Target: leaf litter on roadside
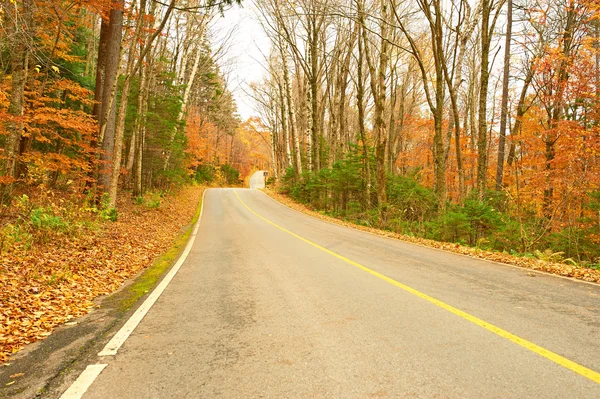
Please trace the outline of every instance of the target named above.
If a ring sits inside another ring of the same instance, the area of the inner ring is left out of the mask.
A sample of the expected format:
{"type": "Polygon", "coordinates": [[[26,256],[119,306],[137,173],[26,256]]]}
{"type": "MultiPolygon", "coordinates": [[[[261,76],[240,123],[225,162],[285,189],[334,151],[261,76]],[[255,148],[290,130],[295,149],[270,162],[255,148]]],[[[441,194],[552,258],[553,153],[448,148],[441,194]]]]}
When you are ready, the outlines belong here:
{"type": "Polygon", "coordinates": [[[11,356],[26,345],[51,335],[53,328],[63,323],[73,324],[73,319],[86,314],[94,307],[93,301],[96,297],[109,294],[119,288],[123,282],[151,264],[156,257],[167,250],[185,225],[190,223],[199,202],[203,189],[199,187],[188,187],[169,197],[157,209],[142,209],[128,198],[119,202],[119,219],[114,222],[102,222],[99,227],[86,229],[76,236],[58,235],[31,248],[17,246],[0,254],[0,364],[8,361],[11,356]]]}
{"type": "Polygon", "coordinates": [[[326,221],[358,230],[369,232],[380,236],[397,239],[416,244],[439,249],[476,258],[507,264],[537,271],[541,271],[566,277],[570,277],[590,282],[600,283],[600,270],[586,268],[575,265],[560,263],[537,259],[521,257],[499,252],[483,250],[454,243],[443,242],[400,234],[360,225],[322,214],[313,210],[306,206],[298,203],[286,196],[269,189],[263,191],[278,201],[293,209],[326,221]]]}

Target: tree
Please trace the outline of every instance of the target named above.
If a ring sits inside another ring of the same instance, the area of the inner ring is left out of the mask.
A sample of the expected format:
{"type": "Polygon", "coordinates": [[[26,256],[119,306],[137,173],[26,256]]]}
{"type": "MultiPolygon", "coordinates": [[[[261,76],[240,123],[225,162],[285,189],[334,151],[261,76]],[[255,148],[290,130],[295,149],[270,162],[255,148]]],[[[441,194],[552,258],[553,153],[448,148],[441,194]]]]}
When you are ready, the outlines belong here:
{"type": "Polygon", "coordinates": [[[5,122],[5,128],[8,136],[5,144],[4,159],[0,184],[0,202],[5,203],[10,200],[12,193],[12,185],[16,178],[17,157],[21,140],[24,133],[24,124],[22,118],[24,114],[25,102],[25,90],[27,75],[29,68],[30,50],[32,46],[30,40],[33,30],[34,0],[23,0],[15,3],[13,7],[3,1],[1,9],[2,14],[7,20],[6,36],[10,53],[11,77],[11,89],[8,110],[8,117],[5,122]]]}
{"type": "Polygon", "coordinates": [[[444,74],[445,57],[444,53],[442,23],[443,18],[440,0],[424,0],[416,2],[424,14],[429,26],[429,44],[434,64],[434,74],[433,79],[429,76],[425,51],[405,25],[403,16],[399,13],[398,9],[394,7],[394,13],[397,23],[409,42],[410,48],[409,52],[415,59],[419,67],[428,105],[434,119],[433,156],[434,160],[435,188],[438,198],[439,209],[444,209],[446,202],[446,167],[444,157],[443,130],[443,122],[445,91],[444,74]]]}
{"type": "Polygon", "coordinates": [[[385,214],[386,196],[386,178],[385,174],[386,168],[386,157],[385,153],[387,144],[387,137],[386,124],[384,118],[387,91],[386,78],[388,65],[388,49],[390,14],[388,7],[387,1],[383,0],[379,3],[380,21],[380,36],[379,59],[378,66],[376,67],[373,53],[371,52],[365,19],[365,13],[362,0],[357,0],[357,11],[359,22],[361,26],[361,34],[363,42],[364,54],[370,75],[370,85],[375,106],[373,130],[374,134],[376,161],[377,197],[380,213],[385,214]]]}
{"type": "Polygon", "coordinates": [[[510,71],[510,51],[512,35],[512,13],[513,5],[512,0],[507,0],[506,32],[504,54],[503,72],[502,95],[501,104],[500,127],[498,150],[498,153],[495,188],[497,192],[502,189],[502,185],[504,170],[506,139],[506,134],[508,114],[509,77],[510,71]]]}

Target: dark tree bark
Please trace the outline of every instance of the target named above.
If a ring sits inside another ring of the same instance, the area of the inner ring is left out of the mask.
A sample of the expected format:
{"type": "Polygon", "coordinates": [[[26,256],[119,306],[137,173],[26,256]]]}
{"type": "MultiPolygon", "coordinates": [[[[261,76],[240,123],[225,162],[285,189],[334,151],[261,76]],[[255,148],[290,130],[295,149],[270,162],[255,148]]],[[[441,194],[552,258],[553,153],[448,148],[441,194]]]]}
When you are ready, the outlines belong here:
{"type": "Polygon", "coordinates": [[[101,160],[100,172],[98,176],[98,181],[101,191],[107,192],[110,184],[110,174],[113,158],[116,124],[116,103],[114,94],[120,61],[123,24],[123,14],[124,0],[114,2],[110,11],[108,20],[102,20],[97,69],[97,75],[95,98],[99,103],[94,111],[99,123],[100,132],[99,141],[101,148],[100,160],[101,160]]]}
{"type": "MultiPolygon", "coordinates": [[[[5,146],[4,163],[1,176],[6,180],[0,186],[0,200],[3,204],[9,201],[12,195],[13,181],[16,177],[17,157],[24,129],[22,118],[24,114],[25,102],[25,90],[27,75],[30,46],[29,40],[33,26],[33,0],[23,0],[20,17],[16,12],[8,28],[9,36],[12,80],[11,87],[11,92],[8,109],[11,119],[5,123],[8,135],[5,146]]],[[[12,12],[8,8],[5,12],[12,12]]],[[[4,11],[4,6],[0,10],[4,11]]]]}
{"type": "Polygon", "coordinates": [[[490,26],[490,18],[492,10],[492,0],[482,0],[482,15],[480,36],[481,50],[480,73],[479,103],[478,106],[478,124],[477,147],[478,154],[477,171],[477,181],[476,188],[478,199],[484,199],[487,184],[487,167],[488,163],[487,150],[488,145],[487,134],[487,101],[490,71],[489,70],[489,57],[492,37],[490,26]]]}

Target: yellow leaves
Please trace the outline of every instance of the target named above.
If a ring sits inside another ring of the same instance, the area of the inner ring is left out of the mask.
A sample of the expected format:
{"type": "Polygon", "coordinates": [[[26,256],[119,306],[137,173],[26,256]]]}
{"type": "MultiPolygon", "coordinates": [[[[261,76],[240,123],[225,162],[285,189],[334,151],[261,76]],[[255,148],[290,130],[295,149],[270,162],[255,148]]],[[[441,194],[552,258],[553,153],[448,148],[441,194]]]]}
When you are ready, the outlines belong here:
{"type": "MultiPolygon", "coordinates": [[[[60,72],[60,70],[57,66],[53,65],[50,68],[50,70],[57,74],[61,73],[60,72]]],[[[36,73],[40,73],[42,70],[42,66],[38,64],[36,64],[34,68],[34,70],[36,73]]]]}

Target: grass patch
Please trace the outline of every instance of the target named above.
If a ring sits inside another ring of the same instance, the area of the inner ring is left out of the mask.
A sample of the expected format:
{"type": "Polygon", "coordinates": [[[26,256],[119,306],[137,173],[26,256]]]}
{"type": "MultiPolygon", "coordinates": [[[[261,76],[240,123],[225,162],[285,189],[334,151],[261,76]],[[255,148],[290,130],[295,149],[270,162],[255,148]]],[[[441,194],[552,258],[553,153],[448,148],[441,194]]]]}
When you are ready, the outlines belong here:
{"type": "Polygon", "coordinates": [[[156,286],[164,274],[173,264],[178,258],[183,249],[186,245],[191,234],[195,224],[198,220],[202,206],[202,197],[192,221],[191,225],[186,228],[186,230],[175,239],[173,245],[162,255],[157,259],[126,289],[122,295],[119,295],[117,307],[122,312],[129,310],[137,301],[156,286]]]}

